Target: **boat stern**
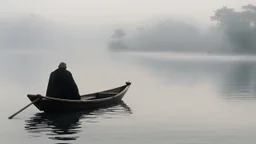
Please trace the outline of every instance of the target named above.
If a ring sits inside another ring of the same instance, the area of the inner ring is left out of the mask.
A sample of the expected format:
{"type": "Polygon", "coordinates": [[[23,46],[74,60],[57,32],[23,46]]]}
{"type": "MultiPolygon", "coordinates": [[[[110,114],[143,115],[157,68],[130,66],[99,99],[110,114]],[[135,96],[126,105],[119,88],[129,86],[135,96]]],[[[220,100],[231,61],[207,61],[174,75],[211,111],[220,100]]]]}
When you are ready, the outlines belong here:
{"type": "MultiPolygon", "coordinates": [[[[32,102],[41,97],[39,94],[27,94],[27,96],[31,102],[32,102]]],[[[36,106],[41,112],[42,110],[40,105],[42,105],[39,103],[42,103],[42,100],[40,100],[34,103],[35,108],[36,106]]]]}
{"type": "Polygon", "coordinates": [[[40,95],[31,94],[27,94],[27,96],[30,100],[31,102],[37,99],[38,98],[40,98],[40,95]]]}

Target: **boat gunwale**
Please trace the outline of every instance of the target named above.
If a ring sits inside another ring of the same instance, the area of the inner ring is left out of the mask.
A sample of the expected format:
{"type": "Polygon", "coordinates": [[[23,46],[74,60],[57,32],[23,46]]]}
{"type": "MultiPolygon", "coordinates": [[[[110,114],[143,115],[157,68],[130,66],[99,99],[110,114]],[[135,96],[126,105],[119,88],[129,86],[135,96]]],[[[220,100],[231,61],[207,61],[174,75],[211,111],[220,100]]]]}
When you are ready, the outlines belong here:
{"type": "Polygon", "coordinates": [[[87,95],[92,95],[104,92],[114,90],[112,89],[120,88],[125,86],[125,88],[120,92],[115,95],[114,95],[110,97],[95,99],[89,100],[91,99],[83,100],[72,100],[66,99],[56,98],[44,96],[36,94],[27,94],[28,99],[29,98],[32,97],[36,97],[41,98],[41,101],[45,101],[49,100],[62,102],[79,103],[85,103],[96,102],[100,102],[116,98],[117,97],[118,97],[124,93],[128,90],[131,84],[125,84],[127,85],[120,86],[115,88],[102,91],[88,94],[82,95],[81,98],[84,97],[89,96],[87,95]]]}

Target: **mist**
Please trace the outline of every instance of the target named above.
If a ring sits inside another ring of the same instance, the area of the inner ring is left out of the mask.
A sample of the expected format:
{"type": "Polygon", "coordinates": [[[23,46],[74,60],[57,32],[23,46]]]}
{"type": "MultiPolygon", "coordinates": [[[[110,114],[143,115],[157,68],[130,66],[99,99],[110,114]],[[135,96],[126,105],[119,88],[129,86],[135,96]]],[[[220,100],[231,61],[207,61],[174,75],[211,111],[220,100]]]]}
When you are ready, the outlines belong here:
{"type": "MultiPolygon", "coordinates": [[[[50,72],[57,68],[58,63],[62,61],[66,62],[73,73],[84,75],[80,65],[84,65],[89,69],[86,69],[88,75],[90,66],[93,62],[95,68],[100,61],[101,60],[95,61],[94,57],[100,56],[99,52],[103,51],[106,45],[107,35],[109,33],[107,28],[90,25],[80,25],[76,23],[70,24],[54,20],[39,14],[25,14],[20,16],[0,17],[0,50],[1,54],[0,59],[0,65],[2,69],[0,73],[4,79],[4,84],[7,85],[7,83],[11,85],[16,84],[26,87],[29,86],[30,88],[38,84],[42,86],[38,86],[45,89],[50,72]]],[[[81,83],[78,78],[77,83],[81,83]]]]}
{"type": "Polygon", "coordinates": [[[141,51],[146,52],[150,51],[157,52],[189,52],[206,53],[229,54],[255,54],[256,50],[255,46],[256,46],[255,38],[256,34],[256,6],[249,4],[241,6],[241,10],[239,11],[232,8],[224,7],[215,10],[211,16],[209,16],[209,21],[211,21],[211,25],[207,26],[199,22],[180,20],[171,17],[152,22],[148,25],[144,24],[143,26],[134,27],[133,31],[122,28],[119,28],[113,32],[112,38],[109,43],[109,49],[116,51],[141,51]],[[122,36],[120,34],[122,30],[122,36]]]}
{"type": "MultiPolygon", "coordinates": [[[[57,18],[53,18],[50,14],[46,12],[42,14],[38,13],[30,13],[13,16],[0,17],[0,50],[17,50],[21,51],[42,50],[71,50],[84,49],[82,50],[92,49],[105,50],[109,48],[114,51],[118,50],[165,52],[192,52],[209,53],[250,54],[255,53],[255,37],[256,33],[255,24],[255,19],[256,13],[254,5],[240,4],[240,10],[236,7],[210,6],[212,13],[207,12],[208,16],[207,23],[202,22],[202,20],[189,15],[185,17],[175,15],[176,12],[171,15],[166,13],[157,15],[157,11],[151,18],[150,13],[143,15],[139,15],[140,19],[122,16],[115,19],[107,17],[84,17],[78,22],[66,15],[67,19],[64,23],[57,18]],[[118,34],[118,30],[123,34],[118,34]]],[[[181,15],[185,13],[180,12],[181,15]]],[[[120,7],[124,5],[119,5],[120,7]]]]}
{"type": "MultiPolygon", "coordinates": [[[[108,32],[106,28],[88,25],[70,24],[53,21],[53,20],[43,16],[35,14],[28,14],[16,17],[0,18],[0,48],[3,52],[12,51],[28,52],[29,51],[39,52],[40,51],[70,51],[92,49],[92,44],[97,44],[106,42],[108,32]]],[[[94,49],[98,49],[94,45],[94,49]]]]}
{"type": "MultiPolygon", "coordinates": [[[[188,52],[205,52],[212,51],[216,52],[221,50],[221,47],[228,47],[228,43],[223,42],[224,36],[222,32],[214,29],[215,28],[210,28],[206,30],[201,29],[191,24],[180,21],[176,21],[171,19],[164,21],[157,24],[148,28],[139,28],[137,32],[131,35],[127,32],[127,36],[122,39],[123,46],[124,44],[128,50],[151,51],[157,52],[162,51],[188,52]]],[[[110,46],[111,48],[122,49],[119,45],[115,45],[115,42],[121,42],[117,40],[113,40],[110,46]]],[[[225,49],[226,52],[229,49],[225,49]]]]}
{"type": "Polygon", "coordinates": [[[255,22],[256,16],[255,0],[228,0],[214,1],[196,0],[192,1],[182,0],[177,1],[171,0],[110,0],[106,1],[100,0],[88,1],[76,0],[46,0],[42,1],[28,0],[19,1],[15,0],[4,1],[0,4],[0,25],[0,71],[1,79],[0,83],[2,100],[0,107],[3,111],[1,124],[5,129],[0,136],[3,143],[36,143],[36,141],[56,143],[74,142],[81,144],[85,142],[112,143],[124,142],[129,143],[173,143],[214,143],[218,142],[227,143],[234,142],[238,143],[255,142],[255,127],[256,77],[254,73],[256,72],[255,57],[247,54],[255,54],[256,38],[255,22]],[[132,110],[132,114],[119,114],[122,108],[101,110],[87,114],[64,117],[55,116],[49,119],[45,116],[32,105],[18,115],[11,121],[6,118],[31,102],[27,99],[26,94],[40,94],[45,95],[49,78],[51,72],[58,68],[58,64],[63,61],[67,64],[67,68],[72,74],[81,95],[96,92],[123,85],[126,81],[130,81],[132,85],[123,100],[132,110]]]}

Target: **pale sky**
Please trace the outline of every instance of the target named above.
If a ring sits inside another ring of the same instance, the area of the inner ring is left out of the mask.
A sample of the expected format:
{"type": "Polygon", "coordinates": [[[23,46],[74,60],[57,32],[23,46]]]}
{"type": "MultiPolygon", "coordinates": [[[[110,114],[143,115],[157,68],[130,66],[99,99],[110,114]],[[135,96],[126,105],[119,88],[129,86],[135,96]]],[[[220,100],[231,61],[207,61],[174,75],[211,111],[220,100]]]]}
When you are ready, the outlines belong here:
{"type": "Polygon", "coordinates": [[[249,3],[256,4],[256,0],[189,0],[122,0],[39,0],[0,0],[1,3],[0,8],[0,17],[19,16],[23,15],[30,14],[40,15],[52,20],[61,22],[76,23],[101,23],[130,22],[134,22],[149,19],[155,16],[160,15],[179,15],[190,16],[199,20],[205,22],[209,21],[209,17],[213,15],[213,11],[223,6],[238,8],[244,5],[249,3]]]}

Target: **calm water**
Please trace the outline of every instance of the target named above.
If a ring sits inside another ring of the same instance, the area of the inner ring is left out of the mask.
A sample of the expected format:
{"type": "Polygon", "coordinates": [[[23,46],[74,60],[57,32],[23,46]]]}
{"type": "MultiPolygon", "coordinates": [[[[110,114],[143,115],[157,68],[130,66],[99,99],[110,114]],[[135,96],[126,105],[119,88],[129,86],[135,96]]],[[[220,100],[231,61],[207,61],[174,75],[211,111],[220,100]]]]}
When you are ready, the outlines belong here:
{"type": "Polygon", "coordinates": [[[90,51],[81,50],[75,54],[54,52],[24,53],[2,52],[0,60],[1,72],[0,91],[2,99],[0,103],[1,115],[1,122],[0,143],[56,143],[72,143],[77,144],[88,143],[99,144],[130,143],[179,144],[252,144],[256,142],[256,117],[255,113],[256,107],[256,58],[241,56],[188,55],[178,54],[173,55],[151,54],[140,54],[126,53],[113,54],[96,50],[90,51]],[[31,93],[40,93],[44,95],[50,72],[54,70],[60,61],[67,61],[68,69],[72,72],[82,94],[88,93],[115,87],[123,84],[127,81],[131,81],[132,85],[120,105],[104,109],[88,112],[57,115],[50,115],[41,113],[33,105],[10,120],[6,118],[30,102],[25,95],[31,93]]]}

